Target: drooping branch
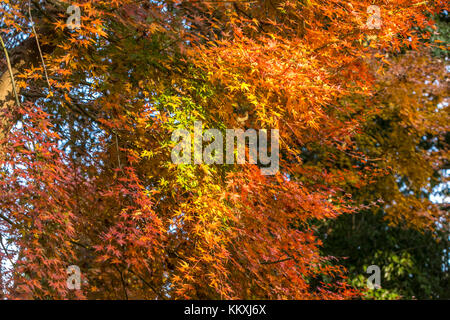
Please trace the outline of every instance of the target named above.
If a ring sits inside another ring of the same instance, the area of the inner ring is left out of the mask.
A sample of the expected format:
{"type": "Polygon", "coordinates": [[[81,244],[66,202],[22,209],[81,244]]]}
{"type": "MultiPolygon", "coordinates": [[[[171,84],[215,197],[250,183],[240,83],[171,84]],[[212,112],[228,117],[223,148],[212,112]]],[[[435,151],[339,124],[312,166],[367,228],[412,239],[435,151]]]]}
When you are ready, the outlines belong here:
{"type": "Polygon", "coordinates": [[[7,64],[8,70],[10,77],[11,85],[14,96],[15,99],[18,107],[20,107],[20,103],[19,98],[17,94],[17,89],[15,84],[14,75],[9,57],[9,55],[5,45],[3,39],[0,34],[0,43],[4,52],[7,64]]]}

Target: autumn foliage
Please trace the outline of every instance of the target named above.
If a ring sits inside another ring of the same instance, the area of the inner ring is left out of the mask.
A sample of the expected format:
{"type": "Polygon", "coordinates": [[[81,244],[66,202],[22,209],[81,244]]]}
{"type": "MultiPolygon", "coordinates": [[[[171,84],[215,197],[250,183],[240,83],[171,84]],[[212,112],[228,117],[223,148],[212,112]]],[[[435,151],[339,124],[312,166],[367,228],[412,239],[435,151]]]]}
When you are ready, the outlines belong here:
{"type": "MultiPolygon", "coordinates": [[[[386,108],[383,101],[406,102],[399,112],[409,129],[443,135],[448,128],[448,118],[433,115],[433,109],[445,96],[445,87],[436,88],[436,99],[426,104],[409,94],[417,84],[394,85],[397,74],[407,72],[409,62],[397,62],[392,57],[403,51],[442,45],[431,41],[434,15],[444,8],[446,1],[395,0],[374,2],[381,8],[382,28],[369,30],[367,9],[374,1],[304,0],[300,1],[270,0],[226,2],[177,0],[159,1],[118,0],[100,1],[29,1],[2,0],[0,33],[10,53],[20,105],[5,101],[0,111],[2,135],[0,150],[0,233],[4,247],[0,252],[1,290],[6,298],[157,299],[348,299],[360,294],[346,282],[345,269],[331,256],[322,255],[315,223],[358,212],[362,208],[378,204],[376,198],[365,204],[352,199],[352,193],[386,177],[398,163],[391,158],[379,165],[385,154],[377,154],[363,134],[375,117],[397,110],[386,108]],[[171,133],[178,128],[193,128],[194,121],[202,121],[206,128],[280,129],[280,171],[274,176],[262,176],[257,165],[176,165],[171,162],[171,133]],[[82,271],[82,290],[67,290],[67,266],[78,265],[82,271]],[[68,5],[81,7],[81,28],[70,30],[66,25],[68,5]],[[36,29],[31,29],[30,12],[36,29]]],[[[421,210],[391,209],[387,218],[396,225],[405,221],[419,228],[431,228],[442,213],[430,203],[408,201],[394,193],[404,206],[420,206],[421,210]]],[[[448,155],[441,153],[432,159],[437,168],[448,155]]],[[[433,64],[433,73],[441,72],[442,65],[433,64]]],[[[426,176],[415,175],[425,186],[426,176]]],[[[6,60],[0,63],[1,70],[7,70],[6,60]]],[[[426,53],[416,59],[427,60],[426,53]]]]}

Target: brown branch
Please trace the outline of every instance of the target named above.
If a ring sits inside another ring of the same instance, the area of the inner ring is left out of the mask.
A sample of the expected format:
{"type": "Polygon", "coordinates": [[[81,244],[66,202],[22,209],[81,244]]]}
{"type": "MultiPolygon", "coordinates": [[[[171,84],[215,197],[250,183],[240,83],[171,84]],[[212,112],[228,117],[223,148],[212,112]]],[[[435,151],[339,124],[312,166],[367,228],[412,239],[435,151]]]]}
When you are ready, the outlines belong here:
{"type": "Polygon", "coordinates": [[[16,226],[16,224],[8,218],[2,214],[0,212],[0,218],[1,218],[5,221],[12,225],[12,226],[16,226]]]}
{"type": "Polygon", "coordinates": [[[0,42],[1,44],[5,55],[9,73],[11,78],[12,88],[16,101],[18,107],[20,108],[20,103],[16,88],[15,84],[14,75],[13,73],[11,64],[7,50],[2,38],[0,34],[0,42]]]}
{"type": "Polygon", "coordinates": [[[49,89],[51,88],[49,80],[46,66],[43,57],[40,45],[38,36],[34,26],[34,23],[31,12],[31,4],[30,0],[29,0],[28,5],[28,11],[30,20],[32,27],[32,29],[36,39],[36,42],[40,58],[42,63],[45,76],[49,89]]]}
{"type": "Polygon", "coordinates": [[[0,234],[0,243],[2,248],[5,253],[5,255],[9,261],[12,267],[14,266],[14,264],[10,257],[9,256],[8,250],[7,249],[4,245],[3,243],[3,239],[1,233],[0,234]]]}
{"type": "Polygon", "coordinates": [[[283,262],[288,261],[293,259],[291,257],[287,257],[289,258],[282,259],[275,261],[264,261],[260,262],[260,264],[265,265],[274,264],[283,262]]]}

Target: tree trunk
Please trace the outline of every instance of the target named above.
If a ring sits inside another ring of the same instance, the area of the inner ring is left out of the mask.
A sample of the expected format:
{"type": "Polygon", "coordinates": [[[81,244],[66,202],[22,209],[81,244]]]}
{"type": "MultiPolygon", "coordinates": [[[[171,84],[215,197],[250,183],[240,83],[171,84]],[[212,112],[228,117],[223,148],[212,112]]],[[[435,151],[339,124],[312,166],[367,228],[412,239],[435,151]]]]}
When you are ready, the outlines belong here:
{"type": "MultiPolygon", "coordinates": [[[[15,123],[20,119],[20,115],[14,94],[13,93],[13,85],[8,66],[5,66],[0,72],[0,160],[4,158],[4,149],[7,142],[8,135],[15,123]]],[[[11,50],[9,54],[13,75],[17,82],[17,75],[21,73],[26,68],[37,65],[40,61],[39,51],[34,37],[30,37],[24,41],[18,46],[11,50]]],[[[43,52],[51,50],[53,48],[47,47],[42,47],[43,52]]],[[[20,97],[21,90],[16,87],[18,96],[20,97]]]]}

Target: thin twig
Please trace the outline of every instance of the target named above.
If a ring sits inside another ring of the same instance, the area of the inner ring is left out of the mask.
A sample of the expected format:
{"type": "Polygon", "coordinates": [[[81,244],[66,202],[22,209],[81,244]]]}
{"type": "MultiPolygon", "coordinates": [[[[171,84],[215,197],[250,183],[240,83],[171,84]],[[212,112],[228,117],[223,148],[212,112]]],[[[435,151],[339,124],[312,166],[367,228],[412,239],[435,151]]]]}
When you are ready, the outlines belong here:
{"type": "Polygon", "coordinates": [[[127,269],[127,271],[135,275],[136,276],[146,285],[159,297],[164,300],[165,300],[165,297],[163,296],[149,283],[141,276],[137,273],[135,272],[130,268],[131,269],[127,269]]]}
{"type": "Polygon", "coordinates": [[[15,226],[15,223],[13,222],[8,218],[2,214],[0,212],[0,218],[1,218],[13,226],[15,226]]]}
{"type": "Polygon", "coordinates": [[[5,255],[9,261],[12,267],[13,265],[14,267],[14,264],[10,257],[9,256],[8,250],[7,249],[4,245],[3,243],[3,239],[1,233],[0,234],[0,243],[2,248],[5,253],[5,255]]]}
{"type": "Polygon", "coordinates": [[[115,134],[116,146],[117,151],[118,163],[119,169],[122,170],[122,168],[120,158],[120,153],[118,141],[117,133],[115,134]]]}
{"type": "Polygon", "coordinates": [[[275,264],[291,260],[293,259],[290,257],[287,258],[275,261],[264,261],[260,262],[260,264],[265,265],[271,264],[275,264]]]}
{"type": "Polygon", "coordinates": [[[35,36],[36,42],[41,60],[42,63],[45,76],[49,89],[51,88],[49,80],[46,66],[43,57],[40,45],[38,36],[34,26],[34,23],[31,12],[31,4],[30,0],[29,0],[28,4],[28,8],[29,16],[31,24],[32,29],[35,36]]]}
{"type": "Polygon", "coordinates": [[[19,108],[21,107],[15,84],[14,75],[12,69],[12,68],[7,50],[2,38],[0,34],[0,42],[1,44],[6,57],[6,61],[8,66],[9,73],[11,78],[12,88],[16,101],[17,105],[19,108]]]}
{"type": "Polygon", "coordinates": [[[125,300],[129,300],[126,288],[126,283],[124,279],[122,271],[116,266],[118,265],[113,265],[118,272],[120,276],[122,284],[123,292],[124,292],[125,300]]]}

